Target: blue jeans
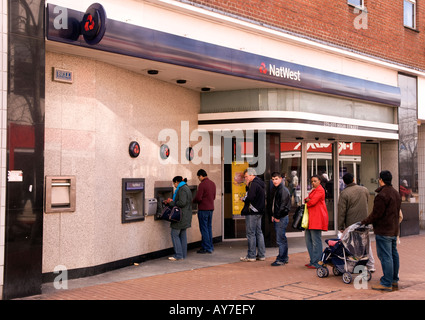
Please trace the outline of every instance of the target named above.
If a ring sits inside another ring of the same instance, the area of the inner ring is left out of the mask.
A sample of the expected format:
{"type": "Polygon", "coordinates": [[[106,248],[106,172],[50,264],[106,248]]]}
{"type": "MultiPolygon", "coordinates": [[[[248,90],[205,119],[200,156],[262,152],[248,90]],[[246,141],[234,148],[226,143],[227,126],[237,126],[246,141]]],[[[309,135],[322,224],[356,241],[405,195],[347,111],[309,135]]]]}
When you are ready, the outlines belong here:
{"type": "Polygon", "coordinates": [[[175,229],[171,228],[171,238],[172,240],[175,253],[174,257],[177,259],[183,259],[187,257],[187,240],[186,229],[175,229]]]}
{"type": "Polygon", "coordinates": [[[393,283],[397,283],[399,280],[399,257],[397,249],[397,236],[387,236],[375,235],[376,243],[377,255],[380,260],[383,272],[383,277],[381,277],[380,282],[381,286],[391,287],[393,283]]]}
{"type": "Polygon", "coordinates": [[[288,215],[283,218],[281,218],[279,222],[274,221],[274,225],[276,233],[276,243],[279,249],[279,252],[277,258],[276,256],[276,261],[283,262],[288,262],[288,244],[286,234],[286,230],[289,220],[289,219],[288,215]]]}
{"type": "Polygon", "coordinates": [[[213,211],[199,210],[198,211],[198,218],[200,231],[202,236],[202,240],[201,244],[202,248],[206,251],[211,252],[214,250],[213,244],[212,225],[212,221],[213,211]]]}
{"type": "Polygon", "coordinates": [[[318,268],[319,266],[318,262],[321,260],[322,252],[322,247],[321,230],[306,229],[305,232],[305,237],[307,249],[310,257],[310,265],[314,266],[314,267],[318,268]]]}
{"type": "Polygon", "coordinates": [[[258,246],[258,257],[263,258],[265,257],[265,243],[264,238],[261,227],[261,223],[262,215],[245,215],[246,230],[246,234],[248,241],[248,250],[247,257],[251,259],[256,259],[256,249],[258,246]]]}

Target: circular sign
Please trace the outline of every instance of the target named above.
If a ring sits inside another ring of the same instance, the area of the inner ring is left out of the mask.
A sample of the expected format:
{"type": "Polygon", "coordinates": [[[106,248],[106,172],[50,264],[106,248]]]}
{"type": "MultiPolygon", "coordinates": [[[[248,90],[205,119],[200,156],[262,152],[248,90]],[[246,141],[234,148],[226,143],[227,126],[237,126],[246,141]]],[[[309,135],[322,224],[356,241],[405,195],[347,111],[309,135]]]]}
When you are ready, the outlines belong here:
{"type": "Polygon", "coordinates": [[[192,161],[194,157],[194,151],[192,147],[188,147],[186,150],[186,158],[188,161],[192,161]]]}
{"type": "Polygon", "coordinates": [[[129,146],[129,153],[131,157],[135,158],[139,156],[140,152],[140,146],[138,142],[134,141],[132,141],[129,146]]]}
{"type": "Polygon", "coordinates": [[[160,155],[161,159],[165,159],[164,160],[168,158],[170,154],[170,150],[168,146],[169,145],[164,144],[160,146],[160,155]]]}
{"type": "Polygon", "coordinates": [[[84,15],[83,19],[81,23],[81,31],[83,36],[85,40],[88,44],[93,45],[99,43],[103,37],[105,33],[106,29],[106,13],[102,5],[95,3],[90,6],[86,11],[84,15]]]}

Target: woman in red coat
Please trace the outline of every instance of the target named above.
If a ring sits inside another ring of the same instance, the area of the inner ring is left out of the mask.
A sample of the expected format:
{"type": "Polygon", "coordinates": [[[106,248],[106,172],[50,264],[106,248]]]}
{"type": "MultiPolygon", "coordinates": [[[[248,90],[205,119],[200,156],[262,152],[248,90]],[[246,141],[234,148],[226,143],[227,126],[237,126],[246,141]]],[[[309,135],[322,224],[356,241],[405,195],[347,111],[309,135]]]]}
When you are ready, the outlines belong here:
{"type": "Polygon", "coordinates": [[[305,237],[307,249],[310,257],[310,262],[305,266],[314,269],[319,267],[318,261],[320,261],[322,253],[322,244],[321,233],[328,230],[328,214],[325,201],[325,191],[321,185],[319,177],[315,174],[311,179],[312,189],[305,201],[308,209],[309,218],[308,227],[305,231],[305,237]]]}

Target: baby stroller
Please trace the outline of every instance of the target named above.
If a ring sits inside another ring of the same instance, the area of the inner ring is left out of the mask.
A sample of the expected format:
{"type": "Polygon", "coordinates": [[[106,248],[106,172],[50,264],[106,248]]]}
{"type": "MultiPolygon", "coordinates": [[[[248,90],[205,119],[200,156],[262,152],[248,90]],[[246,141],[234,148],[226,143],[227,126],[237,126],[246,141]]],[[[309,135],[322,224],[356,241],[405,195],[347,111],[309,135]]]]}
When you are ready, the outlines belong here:
{"type": "Polygon", "coordinates": [[[364,280],[370,281],[372,277],[371,273],[367,269],[366,265],[369,259],[369,235],[370,227],[362,225],[358,222],[348,227],[343,233],[340,239],[331,239],[325,240],[328,246],[323,252],[322,255],[321,261],[319,261],[320,266],[317,270],[317,276],[320,278],[328,277],[329,273],[328,266],[332,268],[334,276],[342,275],[343,282],[347,284],[351,283],[353,278],[352,274],[361,272],[364,280]]]}

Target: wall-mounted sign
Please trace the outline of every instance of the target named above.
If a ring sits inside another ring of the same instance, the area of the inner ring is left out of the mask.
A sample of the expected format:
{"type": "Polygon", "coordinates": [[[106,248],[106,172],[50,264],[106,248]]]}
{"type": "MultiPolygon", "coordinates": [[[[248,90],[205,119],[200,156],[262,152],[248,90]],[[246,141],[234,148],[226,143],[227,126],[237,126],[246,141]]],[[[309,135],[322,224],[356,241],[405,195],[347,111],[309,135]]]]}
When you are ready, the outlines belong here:
{"type": "Polygon", "coordinates": [[[103,37],[105,33],[106,29],[106,13],[102,5],[95,3],[90,6],[85,13],[82,21],[81,22],[81,32],[85,40],[88,44],[93,45],[99,43],[103,37]]]}
{"type": "Polygon", "coordinates": [[[168,146],[169,145],[164,144],[160,146],[160,155],[161,159],[167,159],[170,155],[170,150],[168,146]]]}
{"type": "Polygon", "coordinates": [[[186,158],[188,161],[192,161],[194,157],[194,151],[192,147],[188,147],[186,150],[186,158]]]}
{"type": "Polygon", "coordinates": [[[68,83],[72,84],[74,80],[74,76],[73,71],[61,69],[59,68],[53,68],[53,81],[68,83]]]}
{"type": "Polygon", "coordinates": [[[139,156],[140,152],[140,146],[138,142],[134,141],[132,141],[129,146],[129,153],[131,157],[135,158],[139,156]]]}
{"type": "Polygon", "coordinates": [[[10,170],[12,171],[8,171],[8,182],[23,182],[23,171],[21,170],[10,170]]]}

